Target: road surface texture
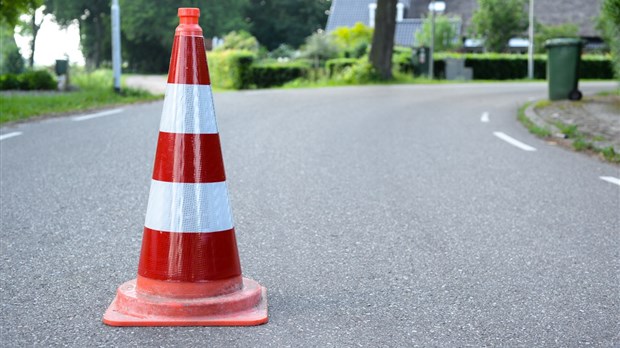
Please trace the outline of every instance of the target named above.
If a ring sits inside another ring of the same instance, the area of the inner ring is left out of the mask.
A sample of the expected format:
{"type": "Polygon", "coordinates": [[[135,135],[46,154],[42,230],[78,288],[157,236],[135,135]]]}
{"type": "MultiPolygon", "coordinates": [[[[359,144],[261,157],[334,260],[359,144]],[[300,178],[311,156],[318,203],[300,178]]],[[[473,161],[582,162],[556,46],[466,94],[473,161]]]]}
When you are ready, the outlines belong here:
{"type": "MultiPolygon", "coordinates": [[[[528,100],[545,98],[546,86],[540,83],[385,86],[231,92],[214,95],[243,272],[268,288],[270,322],[264,326],[239,328],[112,328],[100,322],[119,285],[136,275],[162,102],[138,105],[82,117],[64,117],[1,128],[1,338],[3,347],[50,346],[91,347],[450,347],[462,346],[551,347],[620,346],[619,245],[620,169],[592,157],[558,148],[529,134],[516,120],[516,109],[528,100]]],[[[585,94],[614,87],[606,82],[582,85],[585,94]]]]}

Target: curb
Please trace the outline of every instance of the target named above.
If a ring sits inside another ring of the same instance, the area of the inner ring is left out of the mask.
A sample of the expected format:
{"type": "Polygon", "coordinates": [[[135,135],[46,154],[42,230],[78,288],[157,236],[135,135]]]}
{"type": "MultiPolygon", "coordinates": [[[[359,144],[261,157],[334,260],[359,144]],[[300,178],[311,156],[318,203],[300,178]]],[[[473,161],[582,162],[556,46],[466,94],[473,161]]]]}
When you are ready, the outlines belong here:
{"type": "Polygon", "coordinates": [[[608,163],[615,164],[613,161],[606,160],[602,155],[601,150],[610,147],[614,148],[612,143],[605,141],[596,141],[591,138],[585,138],[585,140],[592,148],[584,150],[576,150],[573,145],[577,139],[570,138],[555,125],[545,120],[540,116],[538,114],[535,109],[536,105],[540,100],[536,100],[529,103],[523,112],[523,115],[533,124],[537,127],[549,131],[550,135],[548,136],[539,137],[563,146],[577,152],[584,152],[599,158],[608,163]]]}
{"type": "Polygon", "coordinates": [[[545,121],[537,114],[535,110],[535,105],[542,100],[537,100],[530,103],[524,112],[526,118],[527,118],[537,126],[541,128],[549,130],[551,133],[553,138],[567,139],[567,136],[563,133],[556,126],[545,121]]]}

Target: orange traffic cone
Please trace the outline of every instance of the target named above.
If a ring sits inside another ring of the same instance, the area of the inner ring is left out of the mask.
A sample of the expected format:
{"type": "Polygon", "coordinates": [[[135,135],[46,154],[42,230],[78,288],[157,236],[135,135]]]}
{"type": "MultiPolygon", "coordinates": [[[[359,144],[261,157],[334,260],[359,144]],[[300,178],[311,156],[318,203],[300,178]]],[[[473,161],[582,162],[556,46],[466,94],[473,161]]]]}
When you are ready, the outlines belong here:
{"type": "Polygon", "coordinates": [[[266,289],[253,280],[242,277],[226,184],[219,137],[215,117],[202,30],[198,24],[199,8],[179,8],[180,24],[176,30],[172,53],[147,211],[137,278],[121,285],[112,303],[104,315],[103,323],[115,326],[245,326],[266,323],[268,319],[266,289]]]}

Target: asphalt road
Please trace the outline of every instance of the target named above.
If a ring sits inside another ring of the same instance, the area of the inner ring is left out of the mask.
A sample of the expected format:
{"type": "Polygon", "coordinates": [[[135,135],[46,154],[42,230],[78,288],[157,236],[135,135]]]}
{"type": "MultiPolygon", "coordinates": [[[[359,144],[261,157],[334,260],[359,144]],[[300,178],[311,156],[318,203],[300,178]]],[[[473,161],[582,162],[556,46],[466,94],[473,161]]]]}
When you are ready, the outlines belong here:
{"type": "MultiPolygon", "coordinates": [[[[100,322],[119,284],[135,277],[162,103],[126,106],[123,111],[91,118],[55,118],[0,129],[1,181],[1,338],[3,347],[50,346],[91,347],[356,347],[450,347],[463,346],[550,347],[620,346],[620,186],[599,177],[620,177],[620,169],[583,154],[575,153],[534,138],[515,119],[517,107],[528,100],[545,97],[545,84],[538,83],[390,86],[233,92],[214,95],[243,272],[268,288],[270,322],[264,326],[239,328],[111,328],[100,322]],[[527,151],[510,143],[499,132],[532,147],[527,151]]],[[[614,87],[611,83],[582,84],[585,94],[614,87]]]]}

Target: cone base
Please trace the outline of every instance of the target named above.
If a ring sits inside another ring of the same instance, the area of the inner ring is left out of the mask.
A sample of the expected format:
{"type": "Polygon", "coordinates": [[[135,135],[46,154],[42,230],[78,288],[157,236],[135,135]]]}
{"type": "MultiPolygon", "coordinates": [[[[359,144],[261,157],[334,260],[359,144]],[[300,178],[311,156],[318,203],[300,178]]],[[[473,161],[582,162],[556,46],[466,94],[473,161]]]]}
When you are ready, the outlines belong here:
{"type": "Polygon", "coordinates": [[[266,289],[255,281],[244,277],[242,290],[223,295],[203,298],[172,298],[143,294],[136,291],[136,279],[132,280],[123,284],[118,288],[117,295],[103,316],[103,322],[108,325],[115,326],[252,326],[266,323],[268,319],[266,289]]]}

